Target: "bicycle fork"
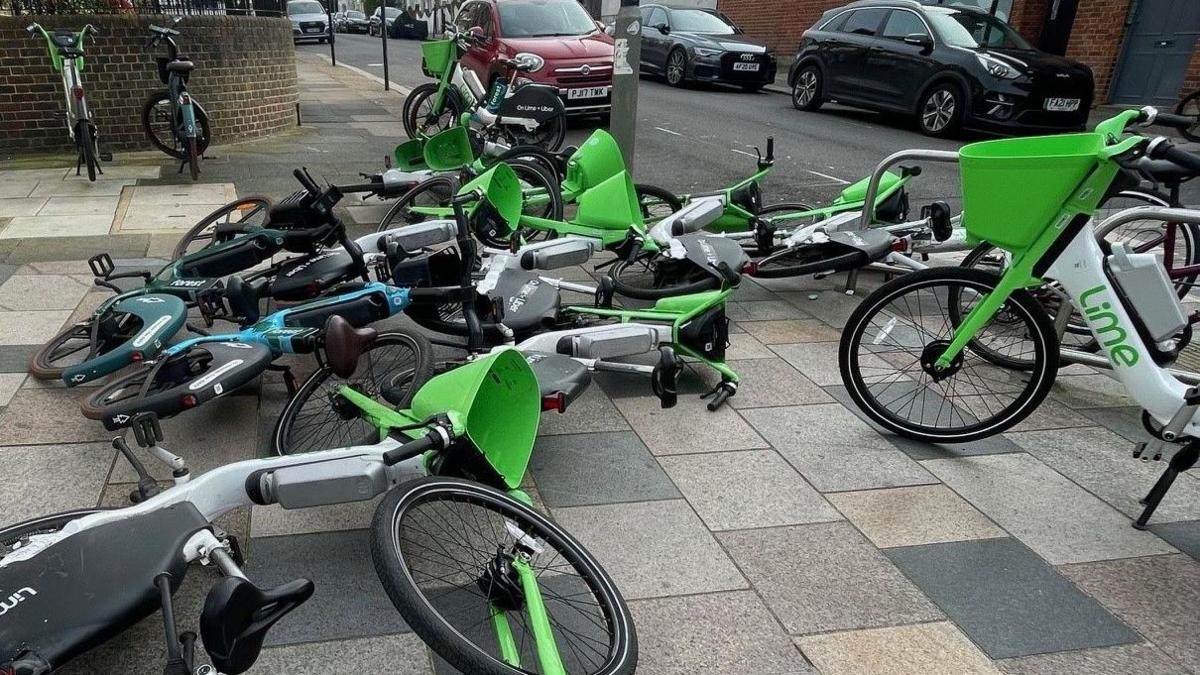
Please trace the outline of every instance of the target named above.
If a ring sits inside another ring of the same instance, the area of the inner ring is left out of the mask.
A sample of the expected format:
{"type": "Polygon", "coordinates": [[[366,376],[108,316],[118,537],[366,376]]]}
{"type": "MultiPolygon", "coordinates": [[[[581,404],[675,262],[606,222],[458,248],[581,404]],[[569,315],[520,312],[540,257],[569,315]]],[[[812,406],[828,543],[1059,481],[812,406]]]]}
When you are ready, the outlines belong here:
{"type": "MultiPolygon", "coordinates": [[[[549,617],[540,590],[537,577],[524,554],[518,553],[509,564],[523,602],[529,628],[533,635],[535,652],[542,671],[545,675],[567,675],[555,640],[549,617]]],[[[503,661],[516,669],[521,667],[520,651],[507,617],[508,610],[501,608],[494,601],[491,605],[491,616],[503,661]]]]}

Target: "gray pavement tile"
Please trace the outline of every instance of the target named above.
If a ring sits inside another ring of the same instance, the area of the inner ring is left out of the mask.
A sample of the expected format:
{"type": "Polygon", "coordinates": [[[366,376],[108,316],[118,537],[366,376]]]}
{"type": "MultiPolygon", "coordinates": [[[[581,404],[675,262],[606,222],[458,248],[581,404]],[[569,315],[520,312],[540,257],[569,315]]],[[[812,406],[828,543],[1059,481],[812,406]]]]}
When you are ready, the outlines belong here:
{"type": "Polygon", "coordinates": [[[737,568],[684,500],[663,501],[562,508],[552,510],[555,520],[586,546],[610,574],[626,600],[743,589],[749,586],[737,568]]]}
{"type": "Polygon", "coordinates": [[[0,406],[6,406],[28,377],[22,373],[5,373],[0,375],[0,406]]]}
{"type": "Polygon", "coordinates": [[[789,319],[785,320],[759,321],[749,321],[739,324],[747,332],[766,345],[824,341],[835,341],[839,339],[838,331],[815,319],[789,319]]]}
{"type": "Polygon", "coordinates": [[[72,509],[94,507],[98,504],[105,480],[112,464],[111,447],[104,443],[11,446],[7,444],[0,446],[0,466],[6,487],[0,494],[0,511],[6,524],[17,523],[34,517],[72,509]]]}
{"type": "MultiPolygon", "coordinates": [[[[819,387],[781,359],[775,358],[738,361],[733,366],[740,378],[736,395],[729,399],[729,405],[739,409],[832,402],[832,398],[819,387]]],[[[721,377],[713,371],[703,371],[711,386],[716,386],[721,377]]]]}
{"type": "Polygon", "coordinates": [[[755,593],[744,591],[637,601],[630,603],[639,639],[638,673],[645,675],[745,675],[749,674],[796,675],[814,672],[755,593]]]}
{"type": "Polygon", "coordinates": [[[1000,675],[989,659],[951,623],[934,622],[921,624],[831,633],[798,638],[796,642],[823,675],[856,675],[868,673],[875,675],[1000,675]]]}
{"type": "Polygon", "coordinates": [[[1022,544],[1010,537],[889,549],[884,553],[993,659],[1137,642],[1141,639],[1137,635],[1022,544]]]}
{"type": "Polygon", "coordinates": [[[815,290],[811,291],[796,291],[780,292],[779,296],[808,314],[823,321],[830,326],[841,328],[865,295],[848,296],[844,292],[829,290],[815,290]],[[810,297],[816,295],[815,299],[810,297]]]}
{"type": "Polygon", "coordinates": [[[996,663],[1000,670],[1008,675],[1126,675],[1130,673],[1142,673],[1158,675],[1187,675],[1193,672],[1181,666],[1156,647],[1149,644],[1131,644],[1102,648],[1081,650],[1001,660],[996,663]]]}
{"type": "Polygon", "coordinates": [[[743,410],[742,415],[775,449],[815,487],[822,492],[856,490],[932,483],[937,482],[924,468],[894,448],[882,437],[838,403],[743,410]]]}
{"type": "Polygon", "coordinates": [[[1089,375],[1069,376],[1058,376],[1049,396],[1051,396],[1069,407],[1077,409],[1130,406],[1133,402],[1126,394],[1122,384],[1107,375],[1098,373],[1089,375]]]}
{"type": "Polygon", "coordinates": [[[540,436],[629,430],[629,426],[616,407],[601,387],[593,384],[576,400],[571,405],[566,413],[548,412],[542,414],[538,432],[540,436]]]}
{"type": "Polygon", "coordinates": [[[0,345],[10,345],[43,344],[58,333],[71,314],[70,310],[38,311],[29,310],[11,311],[0,310],[0,345]]]}
{"type": "MultiPolygon", "coordinates": [[[[254,428],[256,428],[258,406],[256,396],[236,394],[225,396],[161,422],[164,438],[162,446],[184,459],[194,476],[198,475],[227,464],[256,456],[254,428]]],[[[155,479],[166,480],[171,477],[171,470],[163,463],[155,460],[133,443],[129,436],[131,447],[139,456],[155,479]]],[[[118,462],[113,472],[112,481],[120,483],[136,482],[136,475],[126,462],[118,462]]],[[[90,422],[95,425],[102,428],[99,422],[90,422]]]]}
{"type": "MultiPolygon", "coordinates": [[[[807,343],[771,345],[770,349],[816,384],[823,386],[840,386],[842,382],[838,362],[838,342],[808,342],[807,343]]],[[[879,360],[879,365],[885,363],[879,360]]]]}
{"type": "Polygon", "coordinates": [[[730,319],[739,322],[796,319],[810,318],[808,314],[800,310],[795,306],[782,300],[771,299],[769,300],[743,301],[728,302],[727,307],[727,315],[730,319]]]}
{"type": "Polygon", "coordinates": [[[726,360],[731,361],[755,359],[767,359],[774,358],[775,354],[768,348],[756,339],[746,333],[730,334],[729,339],[729,345],[726,351],[726,360]]]}
{"type": "Polygon", "coordinates": [[[288,510],[276,505],[268,506],[254,506],[250,518],[250,534],[256,538],[361,529],[368,528],[375,509],[382,497],[371,500],[300,509],[288,510]]]}
{"type": "Polygon", "coordinates": [[[1186,668],[1195,671],[1200,670],[1200,614],[1195,610],[1200,604],[1200,566],[1190,556],[1172,555],[1066,566],[1060,570],[1077,585],[1186,668]]]}
{"type": "Polygon", "coordinates": [[[259,586],[270,587],[299,578],[312,579],[316,588],[313,597],[278,623],[267,636],[266,644],[270,646],[394,634],[410,632],[384,591],[375,570],[369,548],[369,539],[367,530],[350,531],[252,539],[248,544],[246,572],[259,586]]]}
{"type": "Polygon", "coordinates": [[[0,415],[0,445],[28,445],[54,443],[107,442],[115,435],[105,431],[101,423],[84,418],[79,409],[80,399],[89,392],[84,390],[48,389],[25,386],[14,395],[4,413],[0,415]]]}
{"type": "Polygon", "coordinates": [[[748,302],[777,300],[778,296],[773,292],[754,280],[742,276],[742,281],[734,292],[731,297],[731,301],[738,302],[748,302]]]}
{"type": "Polygon", "coordinates": [[[679,493],[639,438],[633,432],[611,432],[605,433],[559,435],[539,438],[535,445],[529,467],[547,505],[557,507],[678,498],[679,493]]]}
{"type": "Polygon", "coordinates": [[[1144,442],[1150,438],[1141,421],[1142,408],[1134,406],[1125,407],[1081,409],[1079,413],[1094,423],[1100,425],[1133,443],[1144,442]]]}
{"type": "Polygon", "coordinates": [[[887,489],[837,493],[826,496],[830,502],[878,547],[885,548],[1008,536],[1005,532],[964,500],[943,485],[932,485],[887,489]]]}
{"type": "MultiPolygon", "coordinates": [[[[1132,460],[1130,453],[1132,446],[1127,439],[1103,428],[1092,427],[1068,432],[1050,431],[1007,434],[1010,438],[1032,455],[1130,517],[1135,519],[1145,508],[1138,502],[1150,489],[1166,467],[1166,463],[1132,460]]],[[[1155,513],[1155,520],[1163,521],[1200,519],[1200,481],[1186,473],[1176,482],[1155,513]]]]}
{"type": "Polygon", "coordinates": [[[1156,534],[1181,551],[1200,561],[1200,521],[1185,521],[1182,522],[1150,524],[1150,529],[1156,534]]]}
{"type": "Polygon", "coordinates": [[[41,345],[37,344],[19,345],[6,345],[0,344],[0,373],[27,373],[29,362],[33,355],[41,345]]]}
{"type": "Polygon", "coordinates": [[[1054,565],[1175,552],[1173,548],[1150,533],[1132,529],[1130,520],[1099,499],[1026,453],[925,461],[924,466],[956,492],[1002,527],[1054,565]]]}
{"type": "Polygon", "coordinates": [[[773,450],[666,456],[658,461],[711,530],[728,530],[841,520],[841,515],[773,450]]]}
{"type": "Polygon", "coordinates": [[[868,419],[853,401],[844,386],[826,386],[824,390],[847,408],[859,418],[876,430],[893,446],[914,460],[921,460],[992,454],[1019,452],[1021,448],[1002,435],[966,443],[955,443],[935,444],[903,437],[881,429],[868,419]]]}
{"type": "Polygon", "coordinates": [[[61,260],[84,260],[100,252],[107,252],[114,257],[133,257],[145,255],[149,244],[149,235],[141,234],[121,234],[117,235],[66,237],[59,237],[23,240],[9,255],[5,262],[13,264],[61,260]]]}
{"type": "Polygon", "coordinates": [[[0,264],[0,284],[2,284],[15,273],[18,268],[14,265],[0,264]]]}
{"type": "Polygon", "coordinates": [[[0,284],[0,307],[10,310],[74,310],[85,294],[93,287],[89,278],[86,282],[74,276],[44,275],[17,275],[0,284]]]}
{"type": "Polygon", "coordinates": [[[345,673],[387,673],[391,675],[432,675],[429,653],[424,643],[413,633],[378,637],[299,644],[264,649],[250,673],[254,675],[326,675],[332,672],[345,673]]]}
{"type": "Polygon", "coordinates": [[[789,633],[794,635],[918,622],[941,619],[941,612],[848,522],[829,523],[718,533],[718,538],[789,633]]]}
{"type": "Polygon", "coordinates": [[[652,396],[614,398],[614,402],[632,427],[653,454],[657,455],[712,452],[761,448],[767,447],[767,443],[728,405],[714,412],[708,411],[704,403],[697,395],[681,391],[677,405],[670,409],[662,409],[657,398],[652,396]]]}

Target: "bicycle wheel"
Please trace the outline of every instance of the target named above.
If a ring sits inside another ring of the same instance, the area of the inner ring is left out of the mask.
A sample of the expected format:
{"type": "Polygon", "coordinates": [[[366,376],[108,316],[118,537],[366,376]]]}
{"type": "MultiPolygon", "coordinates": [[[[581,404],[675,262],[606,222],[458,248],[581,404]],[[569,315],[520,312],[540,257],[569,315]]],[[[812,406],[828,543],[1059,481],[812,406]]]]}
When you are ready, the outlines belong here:
{"type": "Polygon", "coordinates": [[[252,195],[231,202],[211,213],[194,225],[181,239],[174,249],[172,255],[172,261],[197,252],[211,245],[226,242],[251,227],[265,227],[267,222],[272,201],[268,196],[252,195]]]}
{"type": "Polygon", "coordinates": [[[1188,140],[1194,142],[1200,142],[1200,90],[1192,93],[1181,101],[1176,108],[1175,114],[1188,116],[1194,118],[1197,122],[1188,128],[1180,130],[1183,136],[1188,140]]]}
{"type": "Polygon", "coordinates": [[[377,232],[422,222],[430,218],[426,215],[412,212],[412,207],[437,207],[446,205],[454,194],[457,187],[455,181],[445,176],[434,176],[412,188],[395,202],[381,221],[377,228],[377,232]]]}
{"type": "Polygon", "coordinates": [[[438,86],[436,83],[425,83],[413,89],[405,101],[405,108],[402,114],[406,134],[411,138],[429,137],[457,125],[464,108],[462,100],[452,89],[447,89],[441,110],[435,113],[433,109],[438,86]]]}
{"type": "Polygon", "coordinates": [[[635,299],[653,301],[669,297],[718,289],[722,283],[720,279],[687,259],[678,260],[656,253],[642,253],[631,259],[623,259],[611,266],[610,273],[617,293],[635,299]]]}
{"type": "Polygon", "coordinates": [[[198,180],[200,172],[199,167],[199,160],[200,154],[197,147],[197,141],[195,137],[187,139],[187,153],[186,153],[190,176],[193,181],[198,180]]]}
{"type": "Polygon", "coordinates": [[[37,535],[52,534],[61,530],[72,521],[100,512],[104,509],[86,508],[38,517],[0,529],[0,561],[28,544],[31,537],[37,535]]]}
{"type": "Polygon", "coordinates": [[[499,162],[507,162],[515,159],[529,161],[535,163],[558,181],[562,180],[562,172],[561,161],[557,155],[541,147],[528,145],[522,145],[511,148],[488,160],[486,166],[490,168],[499,162]]]}
{"type": "Polygon", "coordinates": [[[680,210],[683,205],[682,200],[669,190],[651,184],[635,184],[635,192],[637,196],[643,219],[647,223],[653,223],[680,210]]]}
{"type": "MultiPolygon", "coordinates": [[[[552,173],[547,172],[534,161],[514,159],[507,162],[517,176],[521,186],[523,198],[522,214],[557,221],[563,220],[564,206],[560,184],[552,173]]],[[[476,228],[476,237],[487,246],[495,248],[508,248],[511,236],[506,225],[496,222],[480,222],[476,228]]],[[[553,237],[555,232],[530,228],[520,228],[519,236],[526,241],[536,241],[553,237]]]]}
{"type": "Polygon", "coordinates": [[[416,332],[404,331],[381,334],[371,346],[362,352],[356,372],[348,379],[343,379],[334,374],[327,365],[312,374],[288,403],[277,422],[273,438],[274,450],[279,456],[334,448],[376,443],[379,439],[378,429],[356,415],[342,415],[336,400],[340,386],[347,385],[379,402],[396,409],[408,407],[417,390],[433,375],[433,347],[424,335],[416,332]]]}
{"type": "Polygon", "coordinates": [[[78,145],[81,163],[86,166],[89,181],[95,182],[99,165],[97,153],[95,130],[94,126],[87,120],[80,120],[76,130],[76,141],[78,145]]]}
{"type": "Polygon", "coordinates": [[[1057,372],[1059,357],[1052,324],[1039,303],[1026,291],[1015,291],[1000,312],[1016,318],[1002,322],[993,317],[946,370],[935,370],[933,364],[950,343],[956,326],[949,313],[950,304],[966,301],[968,310],[994,289],[998,276],[986,272],[956,267],[940,267],[909,273],[883,285],[864,300],[847,321],[839,348],[839,368],[850,397],[868,417],[886,429],[907,437],[930,442],[966,442],[1002,433],[1029,415],[1049,392],[1057,372]],[[990,350],[1030,363],[1029,369],[1000,368],[976,351],[973,344],[986,344],[990,350]]]}
{"type": "Polygon", "coordinates": [[[528,131],[522,126],[505,126],[504,133],[512,141],[512,145],[528,145],[540,147],[552,152],[558,151],[565,140],[567,129],[567,121],[565,112],[541,124],[532,131],[528,131]]]}
{"type": "Polygon", "coordinates": [[[833,273],[861,267],[870,262],[868,257],[864,252],[857,250],[847,250],[843,247],[830,248],[827,244],[810,244],[793,247],[785,251],[771,254],[756,264],[753,276],[759,278],[782,278],[809,275],[821,273],[833,273]]]}
{"type": "MultiPolygon", "coordinates": [[[[143,129],[148,139],[157,149],[176,159],[185,160],[187,156],[184,145],[176,132],[177,124],[175,118],[176,113],[172,105],[168,93],[164,91],[152,95],[144,104],[141,117],[143,129]]],[[[211,140],[211,131],[206,113],[198,103],[193,103],[199,135],[196,139],[196,150],[201,156],[207,149],[211,140]]]]}
{"type": "Polygon", "coordinates": [[[807,212],[813,210],[814,206],[801,202],[786,202],[760,208],[757,214],[759,218],[767,221],[778,228],[784,228],[789,229],[817,222],[820,218],[816,216],[809,216],[801,218],[788,217],[792,214],[807,212]]]}
{"type": "Polygon", "coordinates": [[[436,653],[461,672],[477,675],[510,675],[557,672],[573,675],[631,675],[637,665],[637,640],[631,615],[614,583],[593,556],[560,526],[531,508],[498,491],[476,483],[441,477],[428,477],[403,484],[389,492],[375,512],[371,527],[371,555],[385,590],[404,620],[436,653]],[[528,588],[519,583],[517,568],[523,564],[532,570],[554,644],[561,659],[562,670],[544,667],[538,656],[546,657],[549,650],[535,652],[528,588]],[[507,625],[520,666],[506,664],[497,637],[497,624],[507,625]]]}
{"type": "MultiPolygon", "coordinates": [[[[45,343],[31,358],[29,372],[34,378],[42,380],[58,380],[66,368],[84,362],[91,352],[92,340],[92,329],[97,317],[90,317],[87,321],[68,327],[45,343]]],[[[142,323],[134,314],[110,311],[98,319],[103,323],[97,331],[96,357],[105,354],[135,337],[142,327],[142,323]]]]}

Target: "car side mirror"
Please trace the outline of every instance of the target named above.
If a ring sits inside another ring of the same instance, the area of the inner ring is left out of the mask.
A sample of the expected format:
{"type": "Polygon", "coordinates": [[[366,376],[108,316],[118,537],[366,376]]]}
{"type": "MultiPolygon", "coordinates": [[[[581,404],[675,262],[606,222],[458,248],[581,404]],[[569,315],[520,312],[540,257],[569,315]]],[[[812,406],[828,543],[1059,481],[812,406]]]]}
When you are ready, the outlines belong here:
{"type": "Polygon", "coordinates": [[[491,39],[486,33],[482,27],[478,26],[474,26],[469,29],[468,32],[472,37],[476,43],[483,44],[489,43],[491,39]]]}
{"type": "Polygon", "coordinates": [[[925,49],[933,46],[932,40],[929,36],[923,33],[915,33],[904,36],[903,40],[905,43],[917,46],[925,49]]]}
{"type": "Polygon", "coordinates": [[[595,23],[596,26],[599,31],[603,32],[606,30],[606,26],[603,21],[596,20],[595,23]]]}
{"type": "Polygon", "coordinates": [[[656,27],[659,32],[663,35],[670,35],[670,28],[668,24],[664,23],[659,23],[656,27]]]}

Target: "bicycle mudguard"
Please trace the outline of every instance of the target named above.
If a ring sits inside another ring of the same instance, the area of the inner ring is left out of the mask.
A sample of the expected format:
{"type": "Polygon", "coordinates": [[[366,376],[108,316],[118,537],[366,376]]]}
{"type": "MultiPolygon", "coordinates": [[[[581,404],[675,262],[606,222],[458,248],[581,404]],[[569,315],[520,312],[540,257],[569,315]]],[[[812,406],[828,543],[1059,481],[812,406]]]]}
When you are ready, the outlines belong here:
{"type": "Polygon", "coordinates": [[[0,612],[0,664],[29,651],[44,659],[55,669],[118,634],[158,610],[162,604],[154,580],[161,573],[169,574],[172,593],[181,585],[188,567],[182,548],[195,533],[211,526],[191,502],[184,502],[79,532],[53,544],[28,559],[7,561],[0,569],[0,588],[5,595],[0,612]]]}
{"type": "Polygon", "coordinates": [[[287,302],[296,302],[312,299],[330,288],[355,276],[354,262],[349,252],[343,249],[325,250],[317,255],[295,259],[282,265],[270,286],[270,294],[274,299],[287,302]]]}
{"type": "Polygon", "coordinates": [[[697,233],[679,237],[674,240],[680,243],[685,251],[686,259],[711,274],[720,278],[720,274],[717,269],[723,262],[729,269],[740,272],[745,265],[750,259],[739,242],[728,238],[697,233]]]}
{"type": "Polygon", "coordinates": [[[499,320],[519,335],[528,333],[552,325],[559,313],[561,297],[558,289],[540,278],[537,274],[512,269],[501,272],[493,281],[490,276],[480,283],[480,291],[502,305],[504,314],[499,320]],[[484,285],[490,281],[495,282],[490,288],[484,285]]]}
{"type": "Polygon", "coordinates": [[[587,367],[582,363],[566,355],[542,352],[524,352],[526,360],[529,364],[538,382],[543,401],[549,397],[560,396],[561,400],[557,410],[561,413],[591,385],[591,377],[587,367]]]}
{"type": "Polygon", "coordinates": [[[160,380],[176,377],[180,383],[167,389],[153,392],[146,396],[119,402],[105,407],[101,419],[107,430],[114,431],[128,426],[137,412],[154,412],[161,418],[167,418],[230,392],[257,378],[273,362],[274,354],[264,343],[230,342],[206,342],[195,345],[192,349],[207,351],[212,358],[203,374],[186,378],[170,371],[172,363],[165,364],[156,376],[160,380]]]}
{"type": "Polygon", "coordinates": [[[127,298],[116,303],[108,309],[108,313],[127,313],[136,316],[142,325],[139,332],[131,339],[107,351],[79,364],[66,368],[61,376],[66,386],[76,386],[109,374],[130,364],[155,358],[166,344],[185,324],[188,310],[184,301],[175,296],[163,293],[156,293],[127,298]]]}

